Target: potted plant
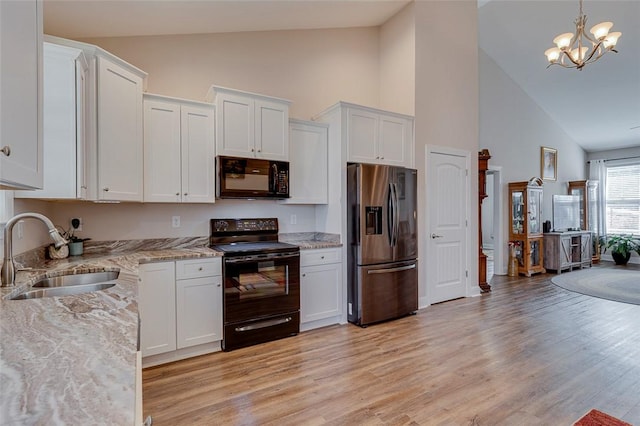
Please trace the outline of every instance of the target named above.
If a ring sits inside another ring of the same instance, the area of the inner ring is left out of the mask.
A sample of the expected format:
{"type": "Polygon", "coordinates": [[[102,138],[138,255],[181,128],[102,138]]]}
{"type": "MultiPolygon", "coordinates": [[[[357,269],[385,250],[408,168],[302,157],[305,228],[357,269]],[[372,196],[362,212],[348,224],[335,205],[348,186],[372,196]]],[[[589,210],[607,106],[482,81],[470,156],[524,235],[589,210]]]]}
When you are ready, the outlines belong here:
{"type": "Polygon", "coordinates": [[[640,239],[631,235],[625,235],[621,234],[619,235],[608,235],[606,239],[606,245],[604,251],[611,248],[611,254],[614,261],[617,265],[626,265],[630,258],[631,252],[635,252],[640,255],[640,239]]]}

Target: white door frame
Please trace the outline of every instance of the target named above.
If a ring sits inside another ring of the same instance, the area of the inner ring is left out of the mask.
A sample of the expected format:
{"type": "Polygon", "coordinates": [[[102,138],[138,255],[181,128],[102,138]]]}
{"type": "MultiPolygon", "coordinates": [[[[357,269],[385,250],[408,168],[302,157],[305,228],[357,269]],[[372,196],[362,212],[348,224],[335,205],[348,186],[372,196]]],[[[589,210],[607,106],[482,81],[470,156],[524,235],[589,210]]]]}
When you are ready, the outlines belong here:
{"type": "Polygon", "coordinates": [[[471,197],[470,184],[471,162],[471,152],[464,150],[448,147],[427,145],[425,151],[425,163],[424,171],[425,187],[424,220],[422,224],[422,235],[421,252],[425,254],[422,258],[423,270],[423,285],[425,289],[425,298],[419,301],[419,307],[430,306],[432,299],[432,290],[428,285],[426,265],[426,259],[430,254],[428,249],[429,245],[428,233],[430,220],[430,215],[428,206],[430,198],[430,194],[433,190],[428,178],[429,173],[428,168],[430,158],[433,153],[459,156],[465,158],[465,168],[469,171],[466,176],[466,192],[467,196],[465,202],[467,208],[466,215],[467,225],[465,233],[465,238],[467,242],[465,268],[468,272],[466,279],[465,292],[465,297],[475,296],[480,294],[480,289],[477,283],[478,267],[477,257],[478,246],[470,243],[473,241],[471,233],[471,227],[468,225],[471,219],[471,197]],[[471,260],[476,259],[475,268],[471,268],[471,260]]]}
{"type": "Polygon", "coordinates": [[[493,217],[494,243],[494,275],[506,275],[506,264],[504,256],[505,241],[503,241],[503,236],[504,230],[502,225],[503,209],[503,204],[504,196],[502,188],[502,166],[496,166],[490,164],[488,168],[492,173],[493,179],[493,200],[490,201],[493,203],[493,217]]]}

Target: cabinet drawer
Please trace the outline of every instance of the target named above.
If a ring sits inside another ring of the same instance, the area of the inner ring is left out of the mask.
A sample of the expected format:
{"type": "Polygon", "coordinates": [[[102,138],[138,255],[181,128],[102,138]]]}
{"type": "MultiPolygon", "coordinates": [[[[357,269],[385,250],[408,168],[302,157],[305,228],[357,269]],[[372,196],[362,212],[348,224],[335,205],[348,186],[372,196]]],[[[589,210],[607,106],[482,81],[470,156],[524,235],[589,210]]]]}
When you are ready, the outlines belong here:
{"type": "Polygon", "coordinates": [[[197,259],[176,261],[176,279],[187,279],[211,276],[220,275],[222,274],[222,266],[220,258],[211,258],[207,259],[197,259]]]}
{"type": "Polygon", "coordinates": [[[329,249],[325,249],[303,250],[300,252],[301,258],[301,266],[318,265],[324,264],[337,263],[341,262],[341,248],[331,248],[329,249]]]}

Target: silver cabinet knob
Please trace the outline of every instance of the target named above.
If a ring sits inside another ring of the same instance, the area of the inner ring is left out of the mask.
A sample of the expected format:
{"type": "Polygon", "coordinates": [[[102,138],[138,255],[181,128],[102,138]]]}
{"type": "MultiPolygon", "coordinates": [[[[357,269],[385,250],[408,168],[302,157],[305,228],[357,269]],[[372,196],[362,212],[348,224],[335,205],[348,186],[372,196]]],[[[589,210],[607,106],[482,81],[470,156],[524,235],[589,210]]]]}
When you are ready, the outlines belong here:
{"type": "Polygon", "coordinates": [[[438,235],[434,233],[432,233],[431,236],[432,239],[440,238],[444,237],[442,235],[438,235]]]}
{"type": "Polygon", "coordinates": [[[105,187],[104,186],[103,191],[108,192],[109,191],[109,187],[105,187]]]}
{"type": "Polygon", "coordinates": [[[253,147],[251,150],[251,152],[254,152],[255,151],[253,147]]]}
{"type": "Polygon", "coordinates": [[[3,147],[0,150],[5,156],[9,157],[11,153],[10,145],[9,147],[8,145],[3,147]]]}
{"type": "Polygon", "coordinates": [[[201,271],[203,270],[203,267],[199,267],[198,270],[201,271]]]}
{"type": "Polygon", "coordinates": [[[178,196],[181,194],[178,192],[174,195],[178,196]]]}
{"type": "Polygon", "coordinates": [[[325,257],[326,256],[321,256],[321,259],[324,259],[325,257]]]}
{"type": "Polygon", "coordinates": [[[183,195],[186,196],[189,194],[185,192],[183,195]]]}

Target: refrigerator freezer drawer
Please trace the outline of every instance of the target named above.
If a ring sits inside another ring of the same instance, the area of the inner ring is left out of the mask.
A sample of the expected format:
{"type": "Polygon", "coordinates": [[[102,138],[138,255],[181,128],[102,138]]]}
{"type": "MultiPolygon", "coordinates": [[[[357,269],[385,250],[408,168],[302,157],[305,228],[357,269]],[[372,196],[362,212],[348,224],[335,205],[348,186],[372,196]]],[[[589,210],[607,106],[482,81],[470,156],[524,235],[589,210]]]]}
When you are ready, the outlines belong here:
{"type": "Polygon", "coordinates": [[[400,317],[415,312],[418,308],[418,286],[417,261],[379,265],[358,267],[358,286],[352,294],[356,300],[353,301],[356,306],[356,311],[352,322],[360,325],[364,325],[400,317]]]}

